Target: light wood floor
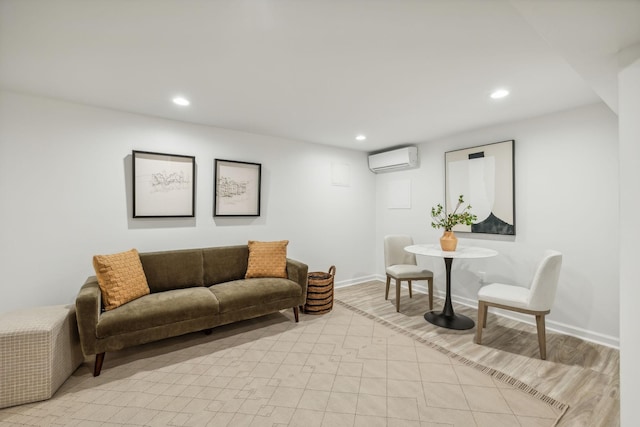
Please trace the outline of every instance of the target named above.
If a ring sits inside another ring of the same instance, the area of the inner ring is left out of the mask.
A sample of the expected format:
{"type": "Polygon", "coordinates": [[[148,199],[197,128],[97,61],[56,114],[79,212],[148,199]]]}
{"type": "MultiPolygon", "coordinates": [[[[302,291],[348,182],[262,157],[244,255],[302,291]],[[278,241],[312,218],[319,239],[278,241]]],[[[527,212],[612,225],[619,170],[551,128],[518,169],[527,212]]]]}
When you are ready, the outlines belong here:
{"type": "MultiPolygon", "coordinates": [[[[619,351],[608,347],[595,344],[576,338],[547,331],[547,360],[540,360],[535,326],[508,319],[489,312],[487,327],[483,333],[483,345],[475,345],[475,328],[465,331],[455,331],[428,324],[423,317],[428,308],[428,295],[413,291],[413,298],[409,298],[407,289],[402,288],[400,314],[395,311],[395,291],[391,288],[388,301],[384,299],[385,285],[380,281],[372,281],[361,284],[335,289],[335,298],[404,329],[484,366],[498,370],[527,384],[550,397],[569,405],[569,409],[557,426],[595,426],[610,427],[619,426],[619,351]]],[[[477,320],[477,309],[453,303],[455,311],[477,320]]],[[[441,311],[444,301],[434,295],[434,311],[441,311]]]]}

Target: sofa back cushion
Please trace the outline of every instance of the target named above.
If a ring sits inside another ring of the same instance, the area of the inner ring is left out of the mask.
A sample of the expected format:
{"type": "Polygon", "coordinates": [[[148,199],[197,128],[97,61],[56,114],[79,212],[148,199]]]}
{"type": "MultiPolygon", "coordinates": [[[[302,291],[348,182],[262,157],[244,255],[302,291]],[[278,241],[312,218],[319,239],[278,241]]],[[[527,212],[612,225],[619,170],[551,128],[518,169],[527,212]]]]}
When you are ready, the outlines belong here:
{"type": "Polygon", "coordinates": [[[234,280],[243,279],[247,269],[249,253],[247,244],[246,245],[233,246],[208,248],[202,250],[204,271],[204,282],[205,286],[209,286],[234,280]]]}
{"type": "Polygon", "coordinates": [[[146,253],[141,253],[140,258],[146,277],[149,288],[152,293],[176,289],[201,286],[204,286],[203,277],[203,257],[201,249],[191,249],[146,253]]]}

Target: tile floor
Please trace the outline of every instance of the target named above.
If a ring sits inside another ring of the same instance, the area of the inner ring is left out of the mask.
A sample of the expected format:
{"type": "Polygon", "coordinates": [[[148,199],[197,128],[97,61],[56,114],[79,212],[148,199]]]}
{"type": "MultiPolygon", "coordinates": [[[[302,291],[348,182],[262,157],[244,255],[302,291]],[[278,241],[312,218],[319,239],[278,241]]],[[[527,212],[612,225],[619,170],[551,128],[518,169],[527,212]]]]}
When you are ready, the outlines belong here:
{"type": "Polygon", "coordinates": [[[50,400],[0,410],[0,426],[28,425],[45,426],[302,426],[367,426],[464,426],[553,426],[562,412],[528,394],[457,361],[430,347],[369,318],[338,305],[326,315],[302,315],[297,325],[288,311],[215,329],[212,335],[197,333],[107,354],[101,377],[91,377],[91,361],[83,364],[50,400]]]}

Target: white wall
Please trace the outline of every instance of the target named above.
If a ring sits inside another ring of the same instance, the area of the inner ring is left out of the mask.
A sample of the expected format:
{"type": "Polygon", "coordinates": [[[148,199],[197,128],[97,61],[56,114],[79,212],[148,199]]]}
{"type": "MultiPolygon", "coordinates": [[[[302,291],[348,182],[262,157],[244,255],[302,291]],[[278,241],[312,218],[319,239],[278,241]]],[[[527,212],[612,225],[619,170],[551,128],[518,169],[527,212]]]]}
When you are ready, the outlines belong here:
{"type": "Polygon", "coordinates": [[[350,283],[374,272],[374,218],[375,179],[366,166],[366,154],[359,152],[112,111],[8,92],[0,92],[0,312],[32,306],[71,303],[87,276],[93,274],[91,255],[127,250],[133,247],[145,251],[241,244],[250,240],[289,239],[288,256],[307,263],[312,271],[326,271],[334,263],[337,268],[336,282],[350,283]],[[196,217],[192,219],[131,219],[131,153],[133,149],[195,156],[197,169],[196,192],[196,217]],[[262,215],[256,218],[213,218],[213,158],[257,162],[262,164],[262,215]],[[331,162],[347,164],[350,169],[350,186],[331,186],[331,162]]]}
{"type": "MultiPolygon", "coordinates": [[[[420,169],[380,174],[376,182],[376,241],[381,242],[385,234],[410,233],[416,242],[437,242],[443,231],[431,228],[430,208],[444,201],[444,152],[515,138],[516,219],[516,237],[481,236],[457,233],[462,245],[474,245],[492,248],[500,252],[498,257],[479,260],[455,260],[452,276],[454,299],[475,306],[477,292],[481,285],[479,271],[486,271],[486,282],[503,281],[527,284],[543,251],[548,248],[563,251],[564,257],[558,293],[554,307],[547,319],[549,328],[615,346],[619,343],[618,198],[618,141],[616,117],[603,103],[466,133],[419,145],[420,169]],[[412,209],[388,209],[386,204],[388,184],[392,181],[407,178],[412,182],[412,209]]],[[[435,287],[444,292],[444,264],[441,260],[424,258],[419,261],[436,273],[435,287]]],[[[382,243],[377,246],[376,262],[378,275],[384,273],[382,243]]]]}
{"type": "MultiPolygon", "coordinates": [[[[289,256],[307,262],[312,270],[326,270],[334,263],[337,267],[337,285],[355,283],[374,274],[383,275],[382,236],[391,233],[410,233],[417,242],[436,242],[442,231],[430,228],[430,207],[443,200],[444,151],[510,139],[516,139],[516,237],[460,235],[462,244],[485,246],[500,251],[498,258],[455,262],[453,290],[457,300],[473,304],[480,285],[479,271],[486,271],[486,280],[528,281],[539,256],[545,248],[556,248],[565,254],[558,297],[548,321],[549,327],[612,345],[618,345],[619,329],[618,145],[616,117],[602,104],[470,132],[419,145],[421,166],[413,170],[373,175],[367,170],[365,153],[106,110],[3,91],[0,95],[0,281],[0,312],[31,306],[72,302],[82,282],[92,273],[91,256],[97,253],[109,253],[134,247],[146,251],[246,243],[250,239],[266,240],[290,239],[289,256]],[[131,182],[130,157],[132,149],[195,155],[197,164],[196,219],[130,219],[131,182]],[[255,218],[213,218],[213,158],[260,162],[263,166],[262,216],[255,218]],[[412,209],[386,209],[387,188],[390,181],[408,178],[412,181],[412,209]],[[350,165],[350,187],[331,186],[331,162],[350,165]]],[[[420,260],[436,272],[436,288],[444,291],[444,266],[439,260],[420,260]]]]}
{"type": "Polygon", "coordinates": [[[637,415],[640,404],[640,395],[637,390],[640,379],[640,367],[638,363],[640,356],[640,340],[637,327],[638,309],[638,301],[640,301],[640,286],[638,286],[638,273],[640,230],[638,215],[640,211],[640,120],[640,59],[619,74],[620,169],[620,316],[621,357],[620,370],[621,426],[637,426],[637,415]]]}

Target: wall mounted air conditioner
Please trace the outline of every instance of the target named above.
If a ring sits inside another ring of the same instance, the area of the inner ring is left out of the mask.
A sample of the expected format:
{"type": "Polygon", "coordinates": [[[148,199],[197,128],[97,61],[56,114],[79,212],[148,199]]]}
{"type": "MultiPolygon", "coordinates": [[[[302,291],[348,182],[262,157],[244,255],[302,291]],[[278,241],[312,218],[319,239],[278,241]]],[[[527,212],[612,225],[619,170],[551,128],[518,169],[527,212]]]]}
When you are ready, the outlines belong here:
{"type": "Polygon", "coordinates": [[[370,155],[368,159],[370,170],[375,173],[379,172],[403,169],[415,167],[418,165],[417,147],[406,147],[376,154],[370,155]]]}

